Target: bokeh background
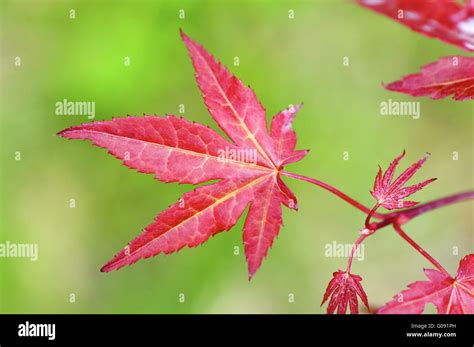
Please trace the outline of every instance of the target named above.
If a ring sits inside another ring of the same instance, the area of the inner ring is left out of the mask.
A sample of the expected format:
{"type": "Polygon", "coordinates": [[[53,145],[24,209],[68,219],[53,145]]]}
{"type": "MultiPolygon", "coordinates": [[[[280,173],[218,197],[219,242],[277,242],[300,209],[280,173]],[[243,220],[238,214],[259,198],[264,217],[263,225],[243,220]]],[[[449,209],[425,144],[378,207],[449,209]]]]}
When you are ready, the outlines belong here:
{"type": "MultiPolygon", "coordinates": [[[[1,242],[38,243],[40,259],[0,258],[0,310],[4,313],[324,313],[319,303],[333,271],[345,267],[346,258],[324,256],[326,243],[354,243],[365,216],[325,191],[305,183],[286,180],[299,198],[300,211],[284,210],[284,227],[255,278],[249,283],[242,243],[243,218],[229,233],[221,233],[202,246],[167,256],[160,255],[107,275],[98,270],[161,211],[178,199],[191,186],[161,183],[146,175],[129,170],[104,151],[80,141],[67,141],[54,135],[64,128],[88,121],[85,116],[56,116],[55,103],[63,100],[96,102],[96,121],[124,115],[179,113],[179,104],[185,104],[184,117],[217,128],[202,102],[193,74],[191,63],[177,30],[181,28],[203,45],[255,91],[270,116],[292,103],[305,102],[293,126],[298,133],[299,147],[312,149],[307,158],[287,169],[323,180],[370,206],[374,202],[369,193],[379,163],[384,167],[405,148],[408,154],[400,166],[407,166],[429,151],[433,155],[416,177],[417,182],[435,176],[439,180],[415,195],[418,202],[473,188],[473,103],[410,97],[384,90],[380,83],[393,81],[443,56],[466,53],[439,41],[423,37],[398,24],[347,1],[331,0],[301,1],[1,1],[1,242]],[[421,117],[416,120],[408,116],[380,116],[381,101],[420,101],[421,117]],[[233,66],[234,57],[240,57],[240,66],[233,66]],[[70,199],[76,199],[76,208],[69,208],[70,199]],[[15,57],[21,57],[21,66],[15,66],[15,57]],[[343,66],[343,57],[349,57],[349,66],[343,66]],[[17,151],[21,152],[21,161],[14,160],[17,151]],[[75,19],[70,18],[70,9],[75,9],[75,19]],[[185,19],[179,18],[180,10],[185,10],[185,19]],[[458,152],[459,160],[453,160],[453,152],[458,152]],[[289,10],[294,10],[294,19],[289,18],[289,10]],[[124,66],[127,55],[132,64],[124,66]],[[237,245],[240,255],[233,254],[237,245]]],[[[431,265],[387,227],[366,241],[364,261],[354,261],[353,272],[361,275],[371,306],[375,309],[413,281],[425,279],[422,269],[431,265]]],[[[472,202],[441,209],[412,221],[405,230],[454,274],[462,255],[473,251],[472,202]]]]}

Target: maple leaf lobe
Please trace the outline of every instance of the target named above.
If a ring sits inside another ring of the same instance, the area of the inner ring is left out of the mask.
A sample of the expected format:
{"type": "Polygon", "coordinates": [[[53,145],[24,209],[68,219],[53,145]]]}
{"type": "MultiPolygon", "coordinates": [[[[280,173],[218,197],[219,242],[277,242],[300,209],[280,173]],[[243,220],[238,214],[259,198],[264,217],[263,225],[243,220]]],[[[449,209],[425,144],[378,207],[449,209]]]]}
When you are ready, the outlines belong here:
{"type": "Polygon", "coordinates": [[[400,80],[384,85],[386,89],[403,93],[415,96],[431,96],[432,99],[439,99],[447,97],[451,95],[454,100],[463,100],[474,99],[474,58],[470,57],[456,56],[449,56],[440,59],[436,62],[423,66],[420,73],[407,75],[400,80]]]}
{"type": "Polygon", "coordinates": [[[412,30],[422,34],[428,37],[435,38],[468,51],[474,51],[474,31],[473,27],[474,17],[474,5],[472,0],[468,1],[464,7],[456,1],[444,0],[429,1],[423,0],[356,0],[358,4],[369,9],[379,13],[408,27],[412,30]]]}

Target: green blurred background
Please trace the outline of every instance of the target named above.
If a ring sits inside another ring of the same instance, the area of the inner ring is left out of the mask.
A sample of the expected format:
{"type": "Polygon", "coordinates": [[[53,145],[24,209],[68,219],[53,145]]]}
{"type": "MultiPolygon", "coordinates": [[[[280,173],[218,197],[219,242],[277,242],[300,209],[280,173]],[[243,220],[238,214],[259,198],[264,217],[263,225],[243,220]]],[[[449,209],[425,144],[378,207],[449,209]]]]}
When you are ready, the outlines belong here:
{"type": "MultiPolygon", "coordinates": [[[[249,283],[242,241],[243,218],[230,232],[219,234],[200,247],[167,256],[160,255],[113,273],[99,273],[100,267],[153,220],[154,216],[178,199],[191,186],[161,183],[146,175],[129,170],[106,152],[81,141],[67,141],[53,135],[64,128],[88,121],[86,116],[56,116],[55,103],[63,100],[96,102],[96,121],[129,114],[179,114],[179,104],[185,104],[184,117],[217,128],[205,107],[194,79],[192,65],[177,30],[181,28],[203,45],[247,84],[251,85],[270,116],[292,103],[305,102],[294,125],[298,135],[298,147],[312,149],[306,159],[286,169],[323,180],[370,206],[374,202],[369,193],[379,163],[384,167],[405,148],[408,154],[400,166],[406,167],[427,151],[433,154],[415,180],[438,177],[438,181],[416,194],[415,200],[424,201],[473,187],[473,103],[412,97],[383,90],[381,82],[391,82],[440,57],[465,53],[453,46],[421,36],[385,18],[346,1],[231,1],[1,1],[1,242],[38,243],[40,259],[0,258],[0,309],[7,313],[322,313],[321,298],[333,271],[345,266],[347,258],[325,257],[326,243],[354,243],[365,216],[332,195],[306,183],[286,180],[299,198],[300,211],[284,210],[284,227],[255,278],[249,283]],[[390,99],[397,101],[420,101],[422,118],[379,115],[380,102],[390,99]],[[233,66],[234,57],[240,57],[240,66],[233,66]],[[76,199],[76,208],[69,208],[70,199],[76,199]],[[21,66],[15,66],[15,57],[21,57],[21,66]],[[349,57],[349,66],[343,66],[343,57],[349,57]],[[459,152],[459,160],[454,161],[452,152],[459,152]],[[17,151],[21,152],[21,161],[14,160],[17,151]],[[75,9],[75,19],[69,19],[71,9],[75,9]],[[179,18],[180,10],[185,10],[185,19],[179,18]],[[344,151],[349,153],[349,160],[343,160],[344,151]],[[289,18],[289,10],[294,10],[294,19],[289,18]],[[131,65],[123,65],[128,55],[131,65]],[[241,255],[233,255],[237,245],[241,255]]],[[[431,266],[388,227],[366,241],[364,261],[354,261],[353,272],[361,275],[371,306],[377,308],[412,281],[425,279],[421,268],[431,266]]],[[[462,255],[473,251],[472,203],[462,203],[420,217],[406,226],[406,231],[454,274],[462,255]]]]}

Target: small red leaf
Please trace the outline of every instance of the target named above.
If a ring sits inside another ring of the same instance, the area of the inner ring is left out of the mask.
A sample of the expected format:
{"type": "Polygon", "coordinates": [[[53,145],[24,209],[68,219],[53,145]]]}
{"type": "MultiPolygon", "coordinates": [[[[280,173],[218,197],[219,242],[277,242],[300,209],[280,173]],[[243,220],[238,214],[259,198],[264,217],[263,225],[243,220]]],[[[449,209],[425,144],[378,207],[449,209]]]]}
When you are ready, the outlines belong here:
{"type": "Polygon", "coordinates": [[[406,26],[415,31],[457,46],[468,51],[474,51],[474,1],[468,0],[464,8],[458,1],[450,0],[357,0],[358,3],[363,6],[386,16],[406,26]]]}
{"type": "Polygon", "coordinates": [[[329,283],[323,298],[321,305],[324,304],[331,296],[327,309],[327,314],[333,314],[337,307],[337,314],[345,314],[347,309],[348,302],[351,314],[358,314],[358,301],[357,296],[359,296],[366,307],[369,308],[367,296],[361,284],[362,279],[360,276],[339,270],[333,273],[333,277],[329,283]]]}
{"type": "Polygon", "coordinates": [[[178,251],[185,246],[194,247],[203,243],[216,233],[233,228],[248,204],[250,208],[245,223],[243,237],[250,278],[256,273],[279,231],[282,223],[281,203],[296,211],[298,204],[293,193],[280,178],[280,171],[285,164],[301,160],[307,151],[295,151],[296,135],[291,128],[292,119],[300,106],[282,112],[275,116],[271,134],[268,132],[265,111],[250,88],[246,87],[209,53],[182,32],[182,37],[189,51],[196,73],[197,81],[211,115],[233,142],[230,142],[208,127],[172,116],[161,117],[157,116],[129,117],[74,126],[59,133],[63,138],[91,140],[94,145],[108,149],[109,153],[122,160],[126,166],[144,173],[152,173],[159,181],[197,184],[215,180],[219,182],[203,186],[185,194],[177,203],[158,215],[148,227],[103,267],[101,271],[111,271],[161,253],[167,254],[178,251]]]}
{"type": "Polygon", "coordinates": [[[394,296],[394,299],[386,304],[376,312],[380,314],[422,314],[426,304],[431,303],[437,307],[438,314],[474,314],[474,254],[469,254],[462,259],[455,278],[453,278],[437,270],[429,269],[425,269],[424,271],[429,280],[427,281],[418,281],[408,285],[409,288],[394,296]]]}
{"type": "Polygon", "coordinates": [[[371,193],[374,198],[376,199],[378,204],[390,210],[411,207],[417,204],[417,202],[409,201],[403,201],[403,199],[411,195],[436,179],[434,178],[430,179],[418,184],[403,188],[403,186],[422,166],[429,156],[428,153],[420,160],[412,165],[407,169],[396,179],[392,182],[395,170],[399,162],[405,156],[405,151],[394,160],[389,166],[382,178],[382,170],[380,167],[376,176],[374,184],[374,189],[371,193]]]}
{"type": "Polygon", "coordinates": [[[454,100],[459,100],[474,99],[474,58],[459,56],[443,57],[436,62],[430,64],[423,67],[420,73],[408,75],[404,77],[399,81],[393,82],[385,86],[386,89],[394,91],[400,92],[414,96],[430,96],[434,99],[440,99],[452,95],[454,100]]]}

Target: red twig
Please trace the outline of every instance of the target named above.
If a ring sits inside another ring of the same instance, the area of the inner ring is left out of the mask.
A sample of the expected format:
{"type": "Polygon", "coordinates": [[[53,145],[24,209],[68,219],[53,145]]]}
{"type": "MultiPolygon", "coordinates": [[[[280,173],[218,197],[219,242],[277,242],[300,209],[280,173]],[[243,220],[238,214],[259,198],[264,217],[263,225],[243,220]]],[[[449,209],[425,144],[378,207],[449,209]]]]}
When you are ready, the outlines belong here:
{"type": "Polygon", "coordinates": [[[347,266],[346,271],[347,272],[349,273],[351,269],[353,258],[355,254],[355,253],[360,245],[364,240],[367,237],[372,234],[366,233],[368,234],[361,234],[352,248],[350,257],[349,257],[347,266]]]}
{"type": "Polygon", "coordinates": [[[430,201],[426,203],[405,210],[392,213],[387,215],[387,219],[394,216],[404,216],[405,222],[413,218],[432,210],[459,202],[467,200],[474,199],[474,191],[468,191],[466,192],[459,193],[438,199],[430,201]]]}
{"type": "Polygon", "coordinates": [[[372,217],[376,212],[376,211],[380,205],[379,203],[376,203],[372,209],[371,209],[366,218],[365,223],[365,227],[369,229],[370,229],[370,221],[372,217]]]}
{"type": "Polygon", "coordinates": [[[429,261],[440,271],[450,277],[452,276],[441,266],[441,264],[437,261],[427,252],[412,239],[404,232],[399,224],[395,222],[393,226],[397,233],[422,255],[429,261]]]}
{"type": "MultiPolygon", "coordinates": [[[[318,180],[305,176],[284,171],[281,171],[281,174],[292,178],[302,180],[316,185],[322,188],[327,190],[350,204],[366,214],[370,213],[370,209],[364,205],[353,199],[348,196],[336,188],[331,186],[330,185],[318,180]]],[[[374,213],[373,212],[372,216],[378,219],[382,219],[386,216],[384,214],[374,213]]]]}
{"type": "Polygon", "coordinates": [[[442,272],[450,276],[448,272],[438,262],[413,240],[402,230],[401,225],[418,216],[438,208],[450,205],[459,202],[467,200],[474,199],[474,191],[463,192],[438,199],[407,209],[387,214],[380,214],[375,211],[380,207],[378,203],[371,209],[351,198],[336,188],[329,185],[321,181],[305,176],[282,171],[281,173],[285,176],[309,182],[329,191],[368,215],[365,221],[365,228],[353,247],[348,261],[347,272],[351,269],[353,257],[357,249],[365,239],[376,231],[389,225],[392,225],[398,234],[434,265],[438,269],[442,272]],[[378,222],[370,223],[372,216],[381,220],[378,222]]]}

